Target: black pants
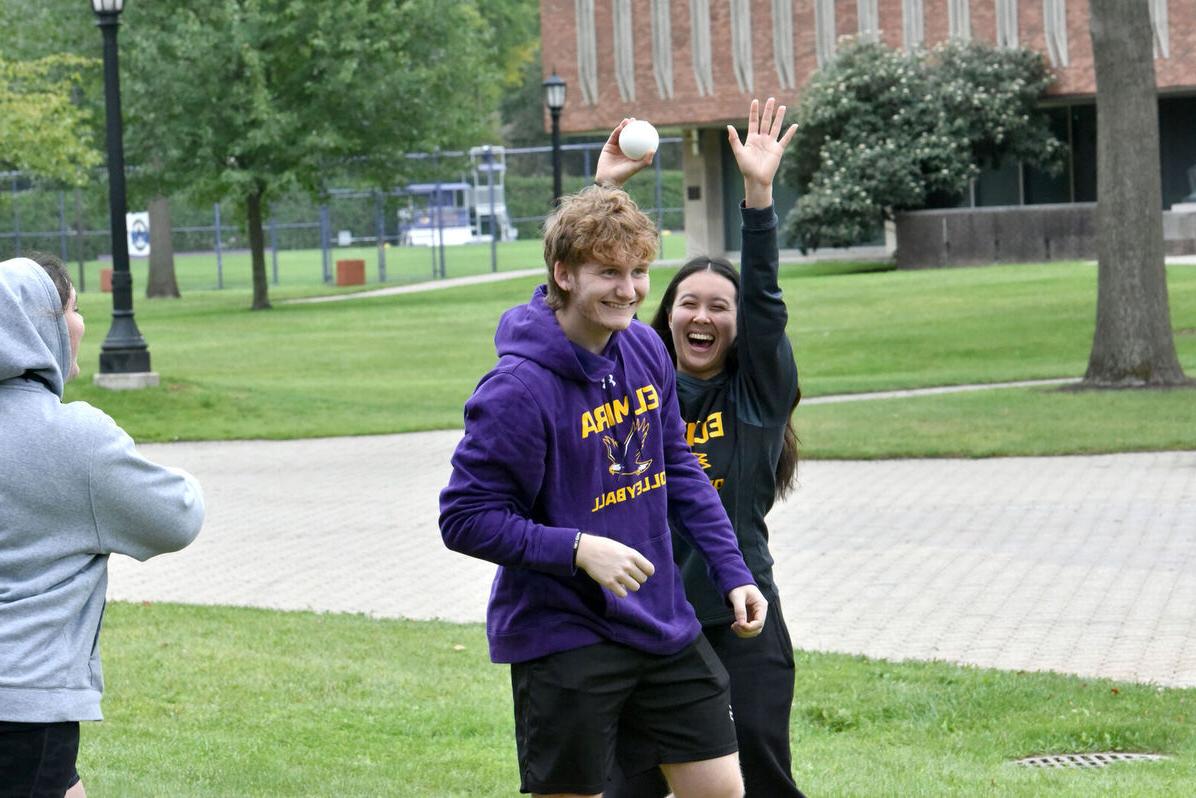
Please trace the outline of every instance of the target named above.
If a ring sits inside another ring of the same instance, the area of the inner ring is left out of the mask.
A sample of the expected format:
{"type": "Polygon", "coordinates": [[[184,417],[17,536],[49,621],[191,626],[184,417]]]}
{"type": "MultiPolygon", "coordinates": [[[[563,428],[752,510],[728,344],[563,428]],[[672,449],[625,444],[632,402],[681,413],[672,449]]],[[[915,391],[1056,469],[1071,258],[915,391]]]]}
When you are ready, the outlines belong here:
{"type": "MultiPolygon", "coordinates": [[[[792,644],[778,601],[771,599],[764,631],[756,639],[740,639],[731,631],[729,623],[704,627],[704,633],[730,675],[732,705],[747,798],[805,798],[792,778],[789,736],[789,722],[793,698],[795,671],[792,644]]],[[[616,770],[605,792],[606,798],[661,798],[670,792],[667,783],[658,768],[627,778],[616,770]]]]}
{"type": "Polygon", "coordinates": [[[79,722],[47,723],[21,723],[0,721],[0,798],[62,798],[65,792],[79,780],[76,770],[76,762],[79,744],[79,722]]]}

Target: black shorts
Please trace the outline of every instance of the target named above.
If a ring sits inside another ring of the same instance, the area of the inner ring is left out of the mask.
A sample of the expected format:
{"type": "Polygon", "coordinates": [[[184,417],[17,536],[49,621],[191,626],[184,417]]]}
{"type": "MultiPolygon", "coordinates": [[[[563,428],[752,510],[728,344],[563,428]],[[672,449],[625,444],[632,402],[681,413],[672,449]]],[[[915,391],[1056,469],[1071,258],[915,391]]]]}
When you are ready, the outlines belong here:
{"type": "Polygon", "coordinates": [[[700,637],[676,655],[652,655],[614,643],[601,643],[511,665],[516,737],[523,793],[602,793],[615,758],[625,773],[634,774],[664,764],[703,761],[737,752],[734,724],[731,716],[727,672],[704,637],[700,637]]]}
{"type": "Polygon", "coordinates": [[[76,770],[76,762],[79,744],[79,722],[43,723],[24,723],[0,721],[0,798],[62,798],[64,792],[80,780],[76,770]]]}

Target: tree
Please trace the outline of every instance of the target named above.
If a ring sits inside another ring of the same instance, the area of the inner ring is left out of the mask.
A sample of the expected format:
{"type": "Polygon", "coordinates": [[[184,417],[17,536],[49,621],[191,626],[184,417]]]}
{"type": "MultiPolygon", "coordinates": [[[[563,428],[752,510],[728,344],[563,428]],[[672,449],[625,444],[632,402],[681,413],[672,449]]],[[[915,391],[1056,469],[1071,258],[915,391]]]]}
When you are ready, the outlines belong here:
{"type": "Polygon", "coordinates": [[[150,250],[146,291],[147,298],[177,298],[181,296],[178,286],[174,265],[174,258],[171,211],[169,198],[163,195],[156,195],[149,200],[148,209],[150,228],[150,250]]]}
{"type": "MultiPolygon", "coordinates": [[[[72,102],[82,110],[87,124],[76,134],[79,139],[104,142],[103,76],[100,69],[101,37],[95,25],[95,16],[90,7],[72,0],[43,0],[35,4],[13,0],[0,0],[0,28],[6,31],[6,51],[18,58],[33,59],[66,54],[80,57],[82,68],[76,85],[72,86],[72,102]]],[[[147,179],[153,174],[132,166],[127,175],[130,205],[135,208],[147,201],[150,215],[151,254],[149,260],[149,277],[146,288],[147,297],[179,297],[174,267],[169,201],[155,182],[147,179]]],[[[127,84],[129,76],[126,63],[122,69],[122,82],[127,84]]],[[[81,184],[85,179],[81,172],[79,179],[81,184]]]]}
{"type": "Polygon", "coordinates": [[[1036,105],[1052,78],[1040,55],[1029,50],[999,49],[979,44],[946,43],[926,52],[904,53],[878,44],[854,43],[841,50],[833,62],[815,74],[803,92],[795,116],[799,128],[795,143],[797,157],[788,162],[784,178],[798,187],[802,194],[785,225],[803,249],[856,243],[896,211],[926,207],[935,198],[959,196],[983,166],[994,166],[1011,157],[1049,169],[1058,168],[1062,146],[1051,134],[1046,116],[1036,105]]]}
{"type": "Polygon", "coordinates": [[[74,96],[84,73],[91,64],[88,59],[61,53],[23,61],[10,61],[0,56],[0,166],[72,184],[79,184],[85,179],[87,171],[101,161],[94,146],[87,111],[74,101],[74,96]]]}
{"type": "Polygon", "coordinates": [[[126,56],[127,142],[131,163],[139,163],[162,188],[185,189],[205,200],[235,199],[246,216],[252,261],[254,309],[270,308],[265,265],[263,221],[271,197],[296,186],[317,197],[324,190],[326,176],[351,164],[354,171],[385,187],[399,181],[406,166],[402,154],[468,143],[492,122],[497,83],[475,80],[489,70],[491,32],[474,2],[441,3],[434,0],[346,0],[333,4],[311,0],[224,0],[203,4],[130,4],[124,16],[130,34],[121,47],[126,56]]]}
{"type": "MultiPolygon", "coordinates": [[[[544,126],[545,110],[542,67],[538,50],[529,62],[522,67],[520,84],[504,93],[500,104],[503,140],[508,146],[521,147],[547,145],[552,140],[544,126]]],[[[521,163],[518,167],[524,171],[534,167],[536,159],[525,159],[534,163],[521,163]]],[[[550,171],[550,165],[540,165],[550,171]]]]}
{"type": "Polygon", "coordinates": [[[539,4],[537,0],[486,0],[479,4],[479,10],[490,29],[493,41],[493,68],[497,74],[505,91],[519,87],[523,80],[525,67],[533,61],[537,61],[540,50],[540,31],[539,4]]]}
{"type": "Polygon", "coordinates": [[[1175,350],[1169,310],[1164,254],[1156,84],[1149,17],[1140,6],[1121,0],[1091,0],[1089,7],[1097,89],[1097,200],[1098,297],[1095,333],[1084,385],[1103,387],[1178,385],[1187,382],[1175,350]]]}

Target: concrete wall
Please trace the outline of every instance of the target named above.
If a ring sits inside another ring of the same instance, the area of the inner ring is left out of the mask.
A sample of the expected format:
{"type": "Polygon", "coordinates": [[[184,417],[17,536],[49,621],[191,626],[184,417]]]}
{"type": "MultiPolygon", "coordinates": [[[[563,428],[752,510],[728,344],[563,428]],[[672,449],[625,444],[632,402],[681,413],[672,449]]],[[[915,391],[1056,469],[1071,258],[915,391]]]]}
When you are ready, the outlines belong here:
{"type": "Polygon", "coordinates": [[[684,134],[682,163],[684,179],[686,258],[723,255],[726,249],[724,218],[724,194],[720,140],[723,135],[721,131],[708,129],[687,129],[684,134]]]}
{"type": "MultiPolygon", "coordinates": [[[[1070,204],[933,210],[898,213],[896,221],[896,262],[899,269],[911,269],[1060,260],[1096,259],[1095,203],[1070,204]]],[[[1196,213],[1184,210],[1164,212],[1165,247],[1168,255],[1196,254],[1196,213]]]]}

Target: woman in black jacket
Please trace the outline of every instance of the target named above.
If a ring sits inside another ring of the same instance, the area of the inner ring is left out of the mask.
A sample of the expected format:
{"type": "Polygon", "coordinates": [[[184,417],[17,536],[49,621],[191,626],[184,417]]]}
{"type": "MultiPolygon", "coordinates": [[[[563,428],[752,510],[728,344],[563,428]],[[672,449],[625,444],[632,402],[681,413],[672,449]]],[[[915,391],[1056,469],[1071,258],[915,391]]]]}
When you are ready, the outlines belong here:
{"type": "MultiPolygon", "coordinates": [[[[729,143],[744,180],[741,274],[726,260],[702,257],[689,261],[668,284],[653,322],[677,367],[678,396],[692,449],[716,487],[735,530],[746,562],[771,607],[763,635],[742,640],[729,632],[730,611],[707,575],[703,562],[678,535],[674,540],[675,556],[682,566],[688,600],[693,604],[706,635],[731,677],[732,704],[747,797],[774,798],[802,796],[791,775],[789,724],[794,682],[793,650],[773,577],[765,514],[792,488],[798,448],[790,417],[800,397],[794,353],[785,331],[788,316],[778,283],[777,217],[773,209],[772,182],[796,126],[781,134],[785,108],[769,98],[761,112],[758,100],[752,102],[745,141],[728,125],[729,143]]],[[[669,791],[657,770],[639,774],[616,774],[607,798],[659,798],[669,791]]],[[[630,161],[617,148],[618,126],[599,159],[597,181],[619,185],[651,160],[630,161]]]]}

